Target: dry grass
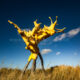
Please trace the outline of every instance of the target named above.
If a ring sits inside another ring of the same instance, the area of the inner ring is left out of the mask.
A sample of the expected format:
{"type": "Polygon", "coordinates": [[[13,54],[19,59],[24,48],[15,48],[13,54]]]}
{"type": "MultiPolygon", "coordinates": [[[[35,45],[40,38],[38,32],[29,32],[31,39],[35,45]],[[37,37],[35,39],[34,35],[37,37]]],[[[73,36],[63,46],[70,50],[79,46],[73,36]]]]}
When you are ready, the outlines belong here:
{"type": "MultiPolygon", "coordinates": [[[[22,80],[80,80],[80,66],[75,67],[67,66],[61,65],[63,66],[59,66],[53,67],[51,68],[46,70],[45,73],[45,75],[42,70],[35,70],[37,71],[33,74],[32,75],[30,70],[27,70],[25,75],[23,76],[22,80]]],[[[0,70],[0,80],[20,80],[20,76],[22,72],[21,70],[17,69],[9,69],[3,68],[1,69],[0,70]]]]}

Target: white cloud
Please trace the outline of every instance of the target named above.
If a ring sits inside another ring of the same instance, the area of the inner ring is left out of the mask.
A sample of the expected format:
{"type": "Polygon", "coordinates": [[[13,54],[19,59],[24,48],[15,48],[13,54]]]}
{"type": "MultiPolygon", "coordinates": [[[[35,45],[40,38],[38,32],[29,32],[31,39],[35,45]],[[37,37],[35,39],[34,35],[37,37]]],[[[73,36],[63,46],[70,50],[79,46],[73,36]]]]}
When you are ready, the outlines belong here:
{"type": "Polygon", "coordinates": [[[46,54],[50,52],[52,52],[52,50],[50,49],[42,49],[41,54],[46,54]]]}
{"type": "Polygon", "coordinates": [[[64,32],[63,34],[56,37],[55,38],[53,41],[55,41],[53,42],[64,40],[62,39],[66,38],[66,34],[64,32]]]}
{"type": "Polygon", "coordinates": [[[64,33],[56,37],[55,37],[53,41],[55,42],[60,41],[66,38],[70,38],[75,36],[76,35],[80,32],[80,26],[79,28],[73,29],[66,33],[64,33]]]}
{"type": "Polygon", "coordinates": [[[76,28],[76,29],[71,30],[67,33],[68,35],[68,37],[72,37],[76,35],[80,32],[80,28],[76,28]]]}
{"type": "Polygon", "coordinates": [[[60,52],[56,52],[56,55],[60,55],[62,53],[60,52]]]}

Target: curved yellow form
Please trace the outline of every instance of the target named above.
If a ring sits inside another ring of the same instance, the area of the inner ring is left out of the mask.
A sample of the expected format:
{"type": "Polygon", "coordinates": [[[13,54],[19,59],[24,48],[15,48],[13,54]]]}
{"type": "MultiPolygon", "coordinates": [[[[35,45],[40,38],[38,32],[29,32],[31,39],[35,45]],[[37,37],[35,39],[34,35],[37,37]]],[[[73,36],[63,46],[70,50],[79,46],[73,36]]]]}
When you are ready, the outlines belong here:
{"type": "Polygon", "coordinates": [[[31,30],[27,31],[26,30],[22,30],[17,26],[19,25],[17,25],[11,21],[9,19],[8,21],[9,23],[14,25],[14,26],[17,30],[19,34],[20,34],[26,45],[25,49],[27,49],[31,51],[31,54],[28,60],[29,62],[32,58],[33,60],[37,59],[37,56],[39,52],[38,44],[44,39],[45,39],[55,34],[56,33],[62,32],[66,29],[65,28],[61,29],[56,29],[55,27],[57,24],[57,20],[58,16],[56,16],[56,19],[54,23],[53,22],[50,16],[49,18],[51,22],[50,26],[43,25],[45,26],[41,29],[40,27],[41,23],[37,23],[37,20],[36,20],[32,23],[34,23],[34,28],[33,28],[31,32],[31,30]]]}

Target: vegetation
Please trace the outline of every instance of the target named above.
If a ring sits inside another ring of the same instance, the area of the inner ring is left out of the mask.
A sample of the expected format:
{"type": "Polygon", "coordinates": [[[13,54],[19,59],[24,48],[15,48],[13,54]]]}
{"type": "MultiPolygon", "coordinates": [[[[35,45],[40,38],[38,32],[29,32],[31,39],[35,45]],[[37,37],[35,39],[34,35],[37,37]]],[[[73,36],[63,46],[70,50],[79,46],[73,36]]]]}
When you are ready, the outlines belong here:
{"type": "MultiPolygon", "coordinates": [[[[22,80],[80,80],[80,66],[78,66],[74,67],[61,65],[62,66],[51,67],[50,69],[46,69],[45,74],[42,70],[38,69],[40,70],[35,70],[37,71],[33,74],[32,75],[30,70],[27,70],[25,74],[22,78],[22,80]]],[[[13,69],[1,68],[0,71],[0,80],[20,80],[20,77],[22,76],[20,76],[22,72],[21,70],[17,69],[13,69]]]]}

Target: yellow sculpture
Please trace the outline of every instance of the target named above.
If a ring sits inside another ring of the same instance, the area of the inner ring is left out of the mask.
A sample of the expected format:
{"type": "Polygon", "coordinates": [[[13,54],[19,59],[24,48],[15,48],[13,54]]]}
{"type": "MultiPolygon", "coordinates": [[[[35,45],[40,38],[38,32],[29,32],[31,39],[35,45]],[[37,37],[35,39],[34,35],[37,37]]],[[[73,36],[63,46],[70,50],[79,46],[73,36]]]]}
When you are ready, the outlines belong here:
{"type": "Polygon", "coordinates": [[[42,57],[39,50],[38,45],[42,40],[47,38],[55,34],[55,33],[59,33],[64,31],[65,27],[62,29],[56,29],[55,27],[57,24],[57,18],[58,18],[56,15],[56,19],[54,23],[53,22],[50,16],[49,18],[51,22],[50,26],[43,25],[45,26],[42,28],[40,28],[41,23],[37,23],[37,20],[34,21],[34,28],[33,28],[31,32],[31,30],[27,31],[26,30],[22,30],[17,26],[19,25],[17,25],[11,21],[9,19],[8,21],[9,23],[14,25],[14,26],[17,30],[19,34],[20,34],[26,45],[25,49],[27,49],[31,51],[31,54],[28,60],[28,62],[25,67],[23,73],[24,74],[26,69],[28,66],[31,60],[33,60],[32,71],[33,73],[35,71],[36,65],[36,60],[39,55],[40,58],[43,71],[44,69],[43,58],[42,57]]]}

